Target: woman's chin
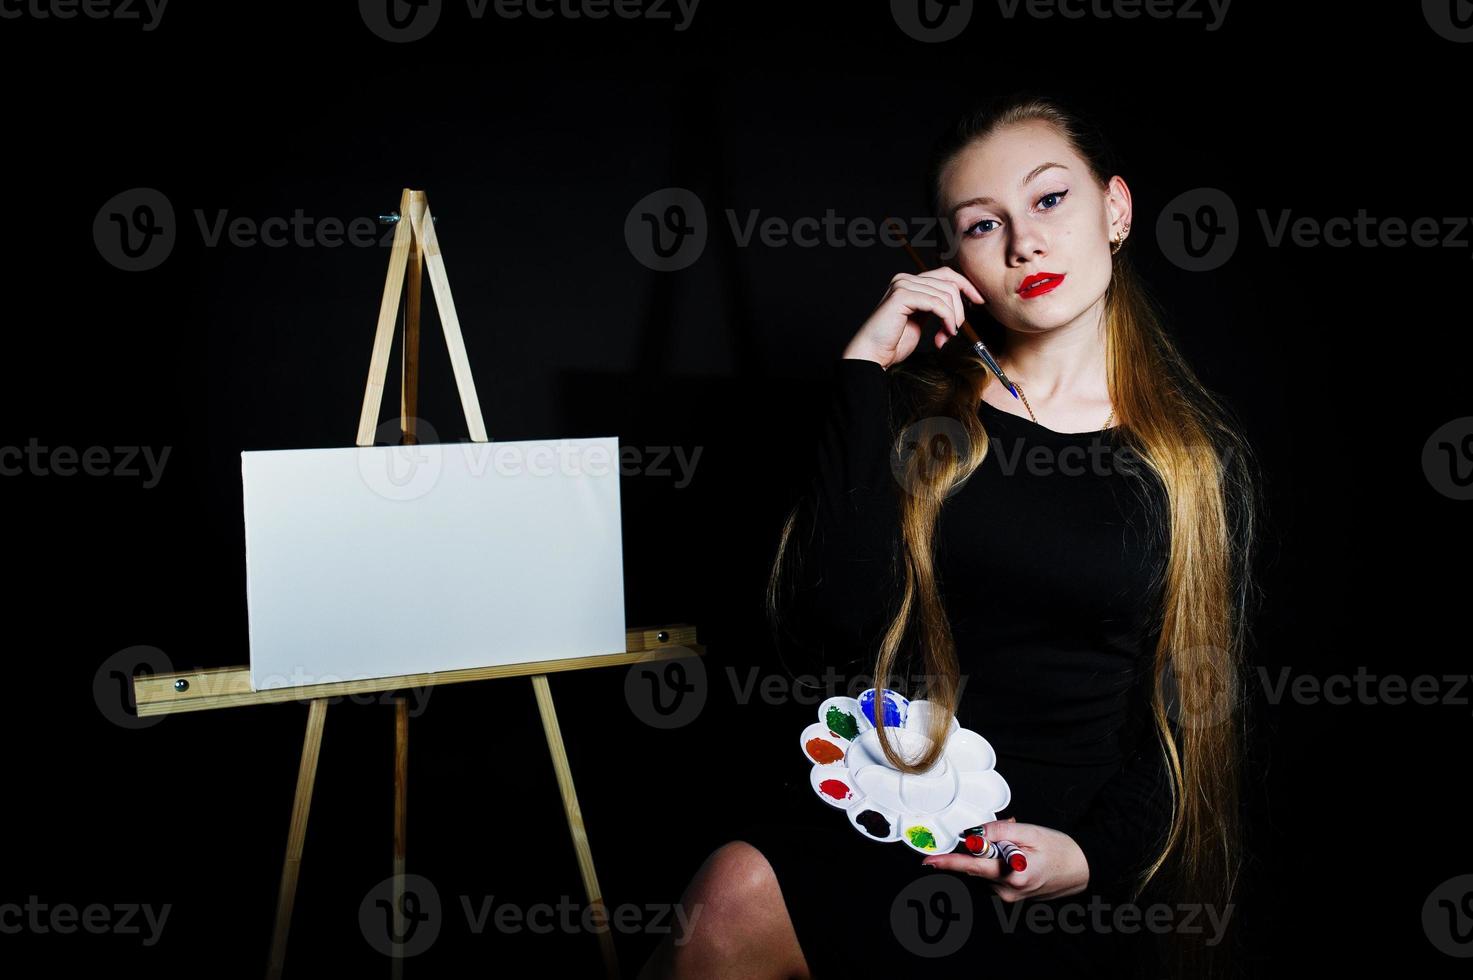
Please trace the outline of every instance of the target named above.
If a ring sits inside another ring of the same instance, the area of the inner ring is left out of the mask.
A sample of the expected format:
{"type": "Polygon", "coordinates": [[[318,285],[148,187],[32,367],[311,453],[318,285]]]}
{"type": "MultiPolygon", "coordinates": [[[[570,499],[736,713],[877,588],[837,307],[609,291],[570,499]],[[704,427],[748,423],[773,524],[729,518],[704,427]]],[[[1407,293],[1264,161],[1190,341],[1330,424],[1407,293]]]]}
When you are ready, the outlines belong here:
{"type": "Polygon", "coordinates": [[[1025,301],[1031,305],[1025,310],[1016,312],[1008,321],[1002,321],[1007,328],[1022,333],[1045,333],[1076,321],[1087,311],[1072,303],[1049,302],[1048,297],[1025,301]]]}

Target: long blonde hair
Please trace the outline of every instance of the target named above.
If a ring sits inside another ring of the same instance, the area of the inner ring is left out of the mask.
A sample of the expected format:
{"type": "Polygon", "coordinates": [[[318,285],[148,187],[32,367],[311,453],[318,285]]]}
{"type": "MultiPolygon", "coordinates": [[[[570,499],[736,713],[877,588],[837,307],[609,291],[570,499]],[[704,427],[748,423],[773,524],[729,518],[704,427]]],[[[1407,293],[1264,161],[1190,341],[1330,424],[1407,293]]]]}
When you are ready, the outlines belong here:
{"type": "MultiPolygon", "coordinates": [[[[1252,573],[1254,542],[1263,504],[1253,453],[1228,409],[1199,382],[1163,326],[1156,303],[1131,267],[1129,244],[1116,254],[1104,309],[1108,387],[1118,425],[1114,435],[1155,481],[1166,512],[1152,514],[1166,554],[1158,577],[1153,626],[1159,626],[1150,703],[1157,739],[1171,775],[1172,815],[1167,839],[1130,892],[1133,902],[1173,857],[1178,897],[1229,911],[1238,875],[1240,770],[1246,752],[1242,689],[1245,641],[1258,596],[1252,573]]],[[[996,382],[964,343],[950,342],[936,356],[912,357],[889,370],[898,392],[892,460],[907,457],[901,434],[921,419],[944,417],[964,426],[963,450],[912,452],[902,477],[894,482],[900,534],[894,568],[902,579],[897,612],[879,639],[872,672],[877,687],[894,674],[902,649],[919,650],[927,698],[947,708],[929,717],[930,744],[923,757],[907,761],[885,735],[882,711],[874,713],[881,745],[891,766],[911,774],[928,769],[939,759],[959,699],[960,671],[950,625],[937,585],[934,540],[940,506],[985,460],[990,440],[977,410],[985,385],[996,382]]],[[[937,143],[929,174],[930,205],[941,220],[940,178],[954,155],[1002,127],[1036,119],[1052,124],[1088,164],[1102,188],[1116,171],[1111,151],[1098,130],[1058,100],[1025,92],[991,99],[960,119],[937,143]]],[[[1178,967],[1208,977],[1226,968],[1228,943],[1200,947],[1176,931],[1178,967]]],[[[770,623],[779,621],[785,553],[804,505],[800,500],[783,526],[765,597],[770,623]]],[[[1002,330],[988,317],[976,327],[995,352],[1006,342],[1002,330]]]]}

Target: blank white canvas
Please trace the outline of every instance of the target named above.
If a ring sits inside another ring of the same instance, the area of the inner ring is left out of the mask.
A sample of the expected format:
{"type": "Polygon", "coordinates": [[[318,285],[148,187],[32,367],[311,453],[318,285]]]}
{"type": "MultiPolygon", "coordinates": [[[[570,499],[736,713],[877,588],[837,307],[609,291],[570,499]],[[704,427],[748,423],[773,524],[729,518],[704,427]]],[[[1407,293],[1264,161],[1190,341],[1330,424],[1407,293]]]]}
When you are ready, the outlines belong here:
{"type": "Polygon", "coordinates": [[[253,690],[614,653],[626,649],[617,438],[599,438],[242,452],[250,670],[253,690]]]}

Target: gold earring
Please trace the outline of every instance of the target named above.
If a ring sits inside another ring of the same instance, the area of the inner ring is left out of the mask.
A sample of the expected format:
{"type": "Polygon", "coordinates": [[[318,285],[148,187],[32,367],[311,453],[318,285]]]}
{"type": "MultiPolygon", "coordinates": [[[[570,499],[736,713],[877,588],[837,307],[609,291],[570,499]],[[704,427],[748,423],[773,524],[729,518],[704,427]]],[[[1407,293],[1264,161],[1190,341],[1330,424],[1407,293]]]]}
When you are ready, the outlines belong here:
{"type": "Polygon", "coordinates": [[[1117,253],[1124,242],[1129,233],[1129,226],[1125,225],[1121,234],[1111,240],[1111,250],[1112,254],[1117,253]]]}

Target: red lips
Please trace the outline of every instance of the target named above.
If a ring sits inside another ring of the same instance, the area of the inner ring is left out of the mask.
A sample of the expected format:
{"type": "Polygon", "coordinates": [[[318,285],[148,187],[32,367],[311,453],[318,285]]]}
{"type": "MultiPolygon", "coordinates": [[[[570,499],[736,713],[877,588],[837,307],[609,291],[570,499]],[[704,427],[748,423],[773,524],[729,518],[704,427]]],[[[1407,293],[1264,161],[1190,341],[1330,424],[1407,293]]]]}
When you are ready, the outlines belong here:
{"type": "Polygon", "coordinates": [[[1064,279],[1064,273],[1040,272],[1027,276],[1020,284],[1017,291],[1024,298],[1030,298],[1044,294],[1061,284],[1064,279]]]}

